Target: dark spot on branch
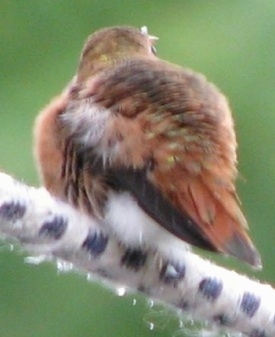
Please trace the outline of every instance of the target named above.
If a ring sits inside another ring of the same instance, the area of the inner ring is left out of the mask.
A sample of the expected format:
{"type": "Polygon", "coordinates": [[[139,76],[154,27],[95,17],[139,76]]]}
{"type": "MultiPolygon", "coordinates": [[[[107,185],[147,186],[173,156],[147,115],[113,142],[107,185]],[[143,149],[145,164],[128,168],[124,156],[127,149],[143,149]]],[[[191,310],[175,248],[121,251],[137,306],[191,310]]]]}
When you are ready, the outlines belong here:
{"type": "Polygon", "coordinates": [[[91,256],[96,257],[100,256],[105,250],[108,242],[108,236],[105,235],[101,232],[93,232],[88,234],[82,245],[82,248],[88,252],[91,256]]]}
{"type": "Polygon", "coordinates": [[[165,263],[161,269],[160,274],[160,280],[166,284],[170,285],[175,286],[179,283],[178,282],[184,279],[186,270],[185,265],[178,263],[173,262],[175,261],[167,261],[169,262],[165,263]]]}
{"type": "Polygon", "coordinates": [[[50,221],[45,221],[39,231],[39,236],[44,236],[52,238],[56,240],[60,239],[62,237],[66,230],[68,223],[67,219],[61,216],[56,216],[50,221]]]}
{"type": "Polygon", "coordinates": [[[137,271],[146,263],[147,255],[142,249],[136,249],[130,248],[126,250],[124,255],[123,255],[121,260],[121,264],[124,265],[130,269],[137,271]]]}
{"type": "Polygon", "coordinates": [[[18,202],[10,201],[12,202],[7,202],[3,203],[0,207],[0,217],[4,219],[5,220],[14,221],[18,220],[23,217],[26,211],[26,206],[19,202],[18,202]]]}
{"type": "Polygon", "coordinates": [[[206,278],[202,280],[199,285],[199,290],[202,295],[208,300],[209,300],[213,301],[217,299],[221,293],[222,289],[223,286],[221,281],[220,281],[215,278],[206,278]]]}
{"type": "Polygon", "coordinates": [[[254,316],[258,309],[260,305],[260,298],[256,296],[252,293],[245,292],[242,299],[240,307],[243,313],[247,315],[247,316],[251,318],[254,316]]]}

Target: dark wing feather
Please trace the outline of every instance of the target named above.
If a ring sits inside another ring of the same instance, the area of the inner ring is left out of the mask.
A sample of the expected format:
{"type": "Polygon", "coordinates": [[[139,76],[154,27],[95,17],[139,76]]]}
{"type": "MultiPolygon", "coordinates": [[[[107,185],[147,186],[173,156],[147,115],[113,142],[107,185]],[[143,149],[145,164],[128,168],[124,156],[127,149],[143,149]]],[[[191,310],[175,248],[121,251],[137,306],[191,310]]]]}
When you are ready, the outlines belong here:
{"type": "MultiPolygon", "coordinates": [[[[148,167],[146,166],[140,169],[122,168],[113,168],[108,165],[104,164],[102,158],[92,150],[87,155],[86,151],[80,150],[78,148],[78,156],[81,160],[83,162],[89,163],[86,168],[86,172],[91,172],[93,177],[103,177],[104,183],[106,185],[117,191],[127,191],[134,195],[140,207],[151,217],[158,223],[164,227],[165,229],[189,243],[211,251],[216,251],[216,249],[209,240],[205,237],[191,217],[183,212],[181,212],[175,207],[164,197],[153,183],[151,183],[147,176],[148,167]]],[[[104,208],[104,204],[100,205],[104,208]]]]}
{"type": "Polygon", "coordinates": [[[216,251],[216,249],[213,245],[200,230],[195,222],[186,214],[180,211],[170,203],[167,199],[163,197],[159,190],[147,178],[146,170],[123,169],[119,169],[108,173],[108,181],[112,188],[131,192],[135,197],[140,207],[158,223],[171,233],[183,239],[189,243],[207,250],[216,251]]]}

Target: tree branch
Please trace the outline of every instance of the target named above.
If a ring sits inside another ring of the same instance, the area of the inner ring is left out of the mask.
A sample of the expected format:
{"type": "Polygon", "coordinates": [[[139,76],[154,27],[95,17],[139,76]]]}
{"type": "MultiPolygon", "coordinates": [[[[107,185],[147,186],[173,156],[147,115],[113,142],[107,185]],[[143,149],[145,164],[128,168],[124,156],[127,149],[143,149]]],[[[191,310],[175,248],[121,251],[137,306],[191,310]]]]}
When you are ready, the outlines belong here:
{"type": "Polygon", "coordinates": [[[47,260],[52,260],[62,264],[64,268],[74,268],[96,277],[114,287],[123,287],[142,292],[147,296],[175,308],[181,312],[191,314],[193,318],[209,322],[214,325],[224,327],[230,331],[241,332],[252,337],[262,337],[275,336],[275,291],[271,286],[259,283],[215,265],[203,259],[188,251],[183,251],[181,257],[177,260],[164,257],[161,253],[147,247],[140,248],[126,247],[121,244],[119,239],[104,231],[96,220],[81,213],[67,205],[51,197],[44,188],[31,188],[15,180],[6,174],[0,173],[0,235],[4,238],[15,240],[34,255],[47,260]]]}

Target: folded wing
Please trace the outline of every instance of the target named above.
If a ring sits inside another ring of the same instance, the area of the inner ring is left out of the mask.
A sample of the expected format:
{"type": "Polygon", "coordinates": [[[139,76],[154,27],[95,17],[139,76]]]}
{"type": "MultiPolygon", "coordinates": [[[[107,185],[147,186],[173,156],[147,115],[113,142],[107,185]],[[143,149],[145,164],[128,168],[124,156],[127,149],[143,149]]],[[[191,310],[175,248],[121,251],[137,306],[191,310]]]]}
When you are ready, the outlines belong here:
{"type": "MultiPolygon", "coordinates": [[[[236,162],[236,141],[231,114],[224,96],[202,76],[161,61],[137,59],[125,62],[101,74],[78,93],[79,100],[86,100],[108,115],[104,121],[104,132],[97,143],[89,144],[88,137],[85,147],[90,148],[92,165],[93,158],[97,157],[97,173],[105,176],[105,180],[111,188],[130,191],[141,207],[164,228],[178,237],[192,244],[205,249],[222,252],[239,258],[255,266],[260,266],[259,256],[246,232],[247,226],[245,218],[242,213],[235,190],[235,180],[237,175],[236,162]]],[[[92,113],[86,127],[93,129],[97,127],[92,113]]]]}

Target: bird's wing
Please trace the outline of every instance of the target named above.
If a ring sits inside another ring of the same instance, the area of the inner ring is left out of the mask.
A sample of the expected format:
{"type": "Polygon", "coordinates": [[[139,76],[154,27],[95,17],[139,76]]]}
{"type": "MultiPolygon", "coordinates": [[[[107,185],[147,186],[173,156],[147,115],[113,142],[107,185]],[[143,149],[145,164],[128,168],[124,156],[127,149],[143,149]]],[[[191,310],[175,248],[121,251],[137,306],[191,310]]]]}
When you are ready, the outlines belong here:
{"type": "Polygon", "coordinates": [[[247,223],[240,209],[234,186],[236,175],[236,142],[231,114],[224,96],[202,76],[161,61],[141,60],[132,60],[107,70],[78,92],[78,99],[88,105],[84,128],[79,128],[82,143],[97,155],[96,169],[105,174],[107,182],[114,188],[131,192],[145,212],[166,229],[178,237],[192,244],[205,249],[222,252],[233,255],[253,265],[259,264],[259,257],[246,232],[247,223]]]}

